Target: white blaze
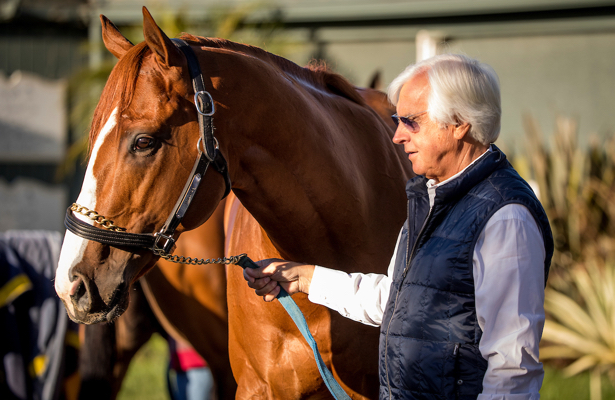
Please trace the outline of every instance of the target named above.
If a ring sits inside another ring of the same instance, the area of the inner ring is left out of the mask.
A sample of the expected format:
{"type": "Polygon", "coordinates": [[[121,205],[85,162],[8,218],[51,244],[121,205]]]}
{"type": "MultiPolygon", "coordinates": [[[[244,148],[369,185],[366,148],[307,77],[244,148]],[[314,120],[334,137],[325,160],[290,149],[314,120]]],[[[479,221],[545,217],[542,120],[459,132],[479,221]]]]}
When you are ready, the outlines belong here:
{"type": "MultiPolygon", "coordinates": [[[[70,293],[71,283],[69,279],[69,273],[70,269],[82,260],[84,251],[88,241],[77,236],[68,231],[66,231],[58,266],[56,273],[55,284],[56,291],[60,298],[64,300],[66,306],[73,315],[74,311],[70,299],[70,293]]],[[[98,153],[107,136],[117,124],[117,108],[115,108],[99,134],[93,147],[80,194],[77,203],[95,211],[96,203],[96,194],[97,182],[94,176],[93,171],[98,153]]],[[[74,214],[80,219],[92,225],[94,222],[79,214],[74,214]]]]}

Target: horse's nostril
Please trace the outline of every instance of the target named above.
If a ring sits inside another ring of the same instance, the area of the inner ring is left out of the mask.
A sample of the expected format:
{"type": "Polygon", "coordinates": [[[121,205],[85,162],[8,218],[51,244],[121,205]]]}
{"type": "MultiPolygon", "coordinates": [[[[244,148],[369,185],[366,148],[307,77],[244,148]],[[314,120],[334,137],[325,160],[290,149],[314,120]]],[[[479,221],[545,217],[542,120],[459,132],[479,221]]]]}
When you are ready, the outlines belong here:
{"type": "Polygon", "coordinates": [[[78,287],[76,293],[78,297],[82,297],[86,294],[87,294],[86,288],[84,283],[82,282],[81,282],[78,287]]]}
{"type": "MultiPolygon", "coordinates": [[[[68,288],[69,301],[72,306],[72,316],[75,321],[86,323],[100,322],[108,317],[113,319],[119,315],[127,307],[128,297],[120,295],[127,291],[123,283],[102,286],[103,292],[101,296],[99,284],[100,283],[80,271],[75,271],[71,276],[71,281],[68,288]],[[109,312],[115,310],[115,314],[109,314],[109,312]]],[[[101,283],[106,283],[103,279],[101,283]]]]}
{"type": "Polygon", "coordinates": [[[85,311],[89,310],[90,306],[90,301],[88,292],[84,281],[80,277],[71,284],[70,292],[70,296],[72,301],[74,305],[78,310],[85,311]]]}
{"type": "Polygon", "coordinates": [[[73,276],[69,289],[69,294],[70,296],[74,296],[77,291],[79,287],[83,285],[83,280],[77,276],[73,276]]]}

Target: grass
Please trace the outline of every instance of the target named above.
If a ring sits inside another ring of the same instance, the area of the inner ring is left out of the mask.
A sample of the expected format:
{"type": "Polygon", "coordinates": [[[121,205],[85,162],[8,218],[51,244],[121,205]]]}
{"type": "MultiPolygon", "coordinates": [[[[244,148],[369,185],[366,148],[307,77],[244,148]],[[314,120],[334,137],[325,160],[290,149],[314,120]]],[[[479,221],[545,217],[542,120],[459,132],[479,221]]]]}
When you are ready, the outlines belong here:
{"type": "MultiPolygon", "coordinates": [[[[589,385],[589,372],[585,372],[575,376],[567,378],[562,371],[550,366],[545,366],[545,375],[541,392],[541,400],[590,400],[589,385]]],[[[602,383],[602,399],[615,399],[615,387],[611,381],[607,378],[603,376],[602,383]]]]}
{"type": "MultiPolygon", "coordinates": [[[[166,366],[168,362],[168,351],[166,341],[156,334],[136,355],[130,367],[117,400],[169,400],[165,377],[166,366]]],[[[546,364],[545,369],[545,375],[541,392],[541,400],[589,400],[589,373],[585,372],[573,377],[566,378],[561,370],[546,364]]],[[[605,376],[602,380],[602,399],[615,399],[615,385],[605,376]]]]}
{"type": "Polygon", "coordinates": [[[166,340],[156,333],[138,352],[131,363],[120,391],[117,400],[169,400],[170,398],[167,387],[166,380],[166,370],[168,363],[168,348],[166,340]]]}

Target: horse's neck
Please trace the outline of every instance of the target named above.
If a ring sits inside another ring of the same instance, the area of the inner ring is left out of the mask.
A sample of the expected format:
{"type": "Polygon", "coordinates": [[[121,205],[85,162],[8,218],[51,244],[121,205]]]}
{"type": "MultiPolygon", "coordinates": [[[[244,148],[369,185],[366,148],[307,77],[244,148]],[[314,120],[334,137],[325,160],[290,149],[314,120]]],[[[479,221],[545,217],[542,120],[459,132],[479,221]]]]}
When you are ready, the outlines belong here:
{"type": "Polygon", "coordinates": [[[226,75],[216,82],[224,89],[211,94],[222,105],[217,108],[215,120],[220,146],[228,161],[234,191],[242,203],[264,229],[282,256],[291,259],[314,262],[353,263],[378,258],[392,250],[397,232],[405,216],[404,171],[385,124],[369,109],[335,94],[300,71],[281,72],[282,66],[229,51],[217,49],[201,64],[214,76],[226,75]]]}
{"type": "Polygon", "coordinates": [[[311,262],[358,264],[360,255],[368,254],[379,260],[384,243],[394,242],[394,235],[388,231],[396,231],[403,220],[403,170],[394,164],[398,162],[387,135],[378,129],[379,121],[365,131],[347,132],[344,124],[334,125],[334,121],[350,117],[340,112],[336,115],[319,105],[311,105],[306,103],[290,108],[304,111],[295,115],[277,113],[288,118],[285,124],[280,121],[260,125],[274,128],[260,131],[256,130],[242,141],[241,151],[230,155],[235,192],[248,210],[263,227],[283,257],[311,262]],[[315,114],[312,118],[304,118],[309,113],[315,114]],[[322,112],[322,119],[316,116],[322,112]]]}
{"type": "Polygon", "coordinates": [[[225,213],[226,255],[235,255],[243,253],[248,253],[254,260],[270,258],[280,258],[281,256],[278,250],[272,243],[256,220],[245,208],[232,192],[228,198],[225,213]]]}

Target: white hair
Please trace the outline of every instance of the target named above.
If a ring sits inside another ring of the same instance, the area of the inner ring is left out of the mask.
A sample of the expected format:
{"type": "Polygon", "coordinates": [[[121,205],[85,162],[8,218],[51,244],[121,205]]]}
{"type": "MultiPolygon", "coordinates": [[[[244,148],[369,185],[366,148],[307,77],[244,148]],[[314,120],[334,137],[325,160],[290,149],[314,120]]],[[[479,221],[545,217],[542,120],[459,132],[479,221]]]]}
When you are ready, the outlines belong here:
{"type": "Polygon", "coordinates": [[[393,80],[388,89],[388,96],[393,105],[397,105],[402,87],[407,82],[416,75],[423,72],[427,72],[431,90],[428,101],[428,110],[431,117],[440,124],[446,125],[467,122],[470,126],[469,134],[480,143],[485,145],[495,142],[500,132],[501,106],[499,82],[498,76],[490,66],[463,55],[451,54],[441,54],[409,66],[393,80]]]}

